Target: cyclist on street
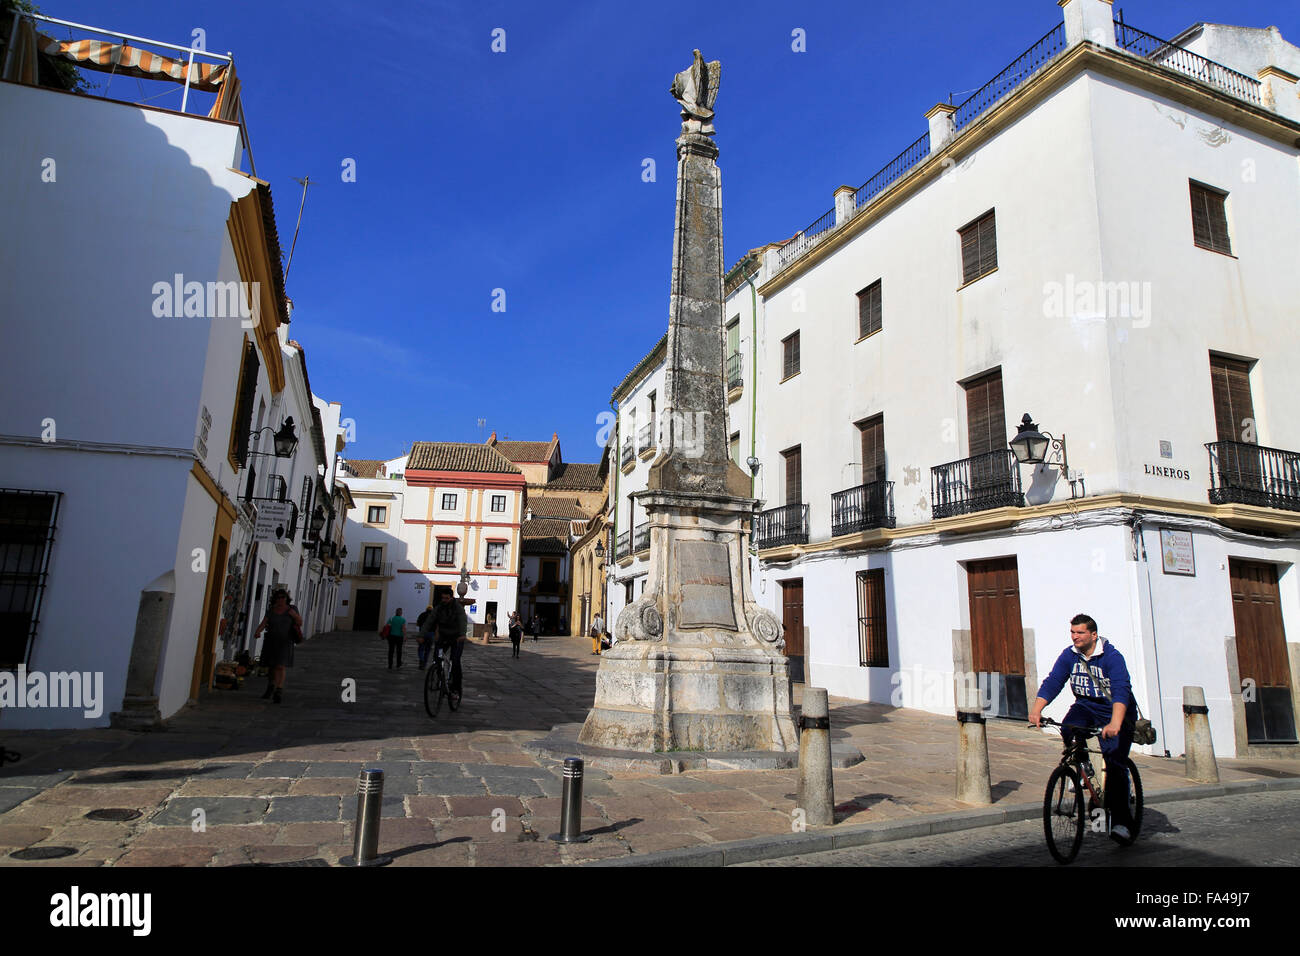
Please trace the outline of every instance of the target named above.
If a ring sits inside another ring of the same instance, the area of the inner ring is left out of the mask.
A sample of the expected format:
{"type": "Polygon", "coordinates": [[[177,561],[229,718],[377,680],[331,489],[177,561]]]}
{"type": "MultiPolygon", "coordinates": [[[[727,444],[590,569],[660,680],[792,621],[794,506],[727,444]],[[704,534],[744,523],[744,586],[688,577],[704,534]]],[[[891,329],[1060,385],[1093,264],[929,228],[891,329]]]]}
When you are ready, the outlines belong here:
{"type": "Polygon", "coordinates": [[[1128,802],[1128,776],[1123,764],[1132,744],[1136,703],[1131,691],[1131,682],[1124,658],[1118,650],[1097,635],[1097,623],[1089,615],[1077,614],[1071,621],[1071,646],[1063,651],[1039,689],[1029,716],[1030,724],[1041,727],[1042,711],[1061,691],[1068,680],[1076,699],[1062,721],[1062,734],[1068,741],[1078,736],[1077,731],[1097,727],[1102,728],[1099,741],[1107,773],[1105,803],[1111,814],[1111,838],[1123,844],[1130,843],[1132,822],[1128,802]]]}
{"type": "Polygon", "coordinates": [[[449,691],[460,695],[462,688],[461,657],[466,639],[467,619],[464,609],[458,601],[453,600],[450,589],[442,591],[440,602],[436,604],[422,626],[421,637],[436,638],[436,649],[444,653],[450,651],[452,663],[449,691]]]}

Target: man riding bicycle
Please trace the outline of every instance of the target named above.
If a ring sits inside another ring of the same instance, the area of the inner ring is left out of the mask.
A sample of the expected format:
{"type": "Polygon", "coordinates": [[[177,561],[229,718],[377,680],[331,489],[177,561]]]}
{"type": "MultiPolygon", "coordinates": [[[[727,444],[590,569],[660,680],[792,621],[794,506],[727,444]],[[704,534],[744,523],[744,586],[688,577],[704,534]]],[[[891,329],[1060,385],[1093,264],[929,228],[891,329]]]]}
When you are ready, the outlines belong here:
{"type": "Polygon", "coordinates": [[[421,637],[435,639],[435,650],[444,654],[450,652],[452,663],[449,690],[458,696],[461,692],[461,657],[466,639],[467,619],[463,606],[452,598],[451,590],[441,591],[441,599],[421,627],[421,637]]]}
{"type": "Polygon", "coordinates": [[[1078,613],[1071,621],[1071,647],[1064,650],[1040,687],[1029,717],[1030,723],[1041,727],[1042,710],[1055,699],[1068,680],[1076,699],[1062,721],[1062,735],[1068,740],[1082,736],[1079,731],[1101,726],[1100,745],[1106,769],[1105,803],[1111,814],[1111,837],[1121,843],[1131,843],[1131,821],[1128,799],[1128,777],[1123,765],[1132,744],[1136,703],[1131,691],[1131,682],[1124,658],[1118,650],[1098,636],[1096,621],[1087,615],[1078,613]]]}

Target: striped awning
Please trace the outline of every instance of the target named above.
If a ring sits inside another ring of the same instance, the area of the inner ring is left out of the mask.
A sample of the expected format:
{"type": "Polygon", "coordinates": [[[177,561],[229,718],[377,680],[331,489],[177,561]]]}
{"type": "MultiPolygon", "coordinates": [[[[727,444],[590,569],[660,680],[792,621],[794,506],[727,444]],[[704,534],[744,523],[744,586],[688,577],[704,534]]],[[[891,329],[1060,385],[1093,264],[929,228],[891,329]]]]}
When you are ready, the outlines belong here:
{"type": "MultiPolygon", "coordinates": [[[[125,44],[89,39],[63,41],[38,33],[38,46],[42,53],[53,56],[60,56],[86,68],[145,79],[168,80],[181,84],[186,83],[187,65],[186,60],[167,57],[125,44]]],[[[188,63],[190,88],[206,92],[218,93],[229,72],[229,64],[188,63]]]]}

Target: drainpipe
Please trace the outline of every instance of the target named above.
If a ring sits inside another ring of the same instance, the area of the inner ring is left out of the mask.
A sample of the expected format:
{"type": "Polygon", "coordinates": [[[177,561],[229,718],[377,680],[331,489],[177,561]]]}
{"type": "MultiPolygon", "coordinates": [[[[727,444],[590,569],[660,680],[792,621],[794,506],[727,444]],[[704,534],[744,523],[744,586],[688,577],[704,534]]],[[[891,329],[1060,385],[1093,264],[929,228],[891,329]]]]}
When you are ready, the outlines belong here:
{"type": "MultiPolygon", "coordinates": [[[[611,459],[611,464],[615,471],[614,482],[612,536],[607,550],[608,560],[608,568],[605,573],[606,580],[611,573],[616,561],[616,552],[618,533],[619,494],[618,492],[621,474],[621,421],[618,413],[619,403],[611,397],[610,407],[615,416],[615,442],[611,459]]],[[[603,609],[608,627],[608,606],[603,609]]]]}
{"type": "MultiPolygon", "coordinates": [[[[742,276],[751,289],[752,322],[751,333],[751,458],[756,457],[756,440],[757,424],[756,420],[757,376],[756,358],[757,354],[757,319],[756,288],[751,278],[744,270],[744,263],[742,263],[742,276]]],[[[756,478],[756,473],[751,470],[751,483],[750,498],[754,497],[756,478]]]]}
{"type": "Polygon", "coordinates": [[[1143,531],[1142,516],[1136,512],[1132,519],[1132,528],[1135,550],[1135,557],[1139,557],[1146,567],[1147,595],[1148,611],[1151,625],[1152,645],[1157,691],[1157,707],[1160,729],[1165,741],[1164,756],[1171,757],[1168,747],[1168,736],[1164,713],[1164,702],[1160,674],[1158,645],[1154,607],[1154,595],[1152,589],[1150,564],[1143,531]]]}

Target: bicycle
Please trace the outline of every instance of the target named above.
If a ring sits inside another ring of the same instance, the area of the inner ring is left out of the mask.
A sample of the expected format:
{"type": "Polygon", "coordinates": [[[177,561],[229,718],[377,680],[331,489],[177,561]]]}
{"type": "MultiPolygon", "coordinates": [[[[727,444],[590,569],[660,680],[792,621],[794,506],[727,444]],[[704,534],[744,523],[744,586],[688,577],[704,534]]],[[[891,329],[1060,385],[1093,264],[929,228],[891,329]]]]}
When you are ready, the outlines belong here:
{"type": "Polygon", "coordinates": [[[433,650],[433,659],[427,670],[424,686],[424,700],[426,711],[431,718],[436,718],[445,697],[450,711],[458,710],[462,697],[461,691],[451,691],[452,656],[449,647],[445,649],[436,644],[433,650]]]}
{"type": "MultiPolygon", "coordinates": [[[[1066,741],[1060,763],[1050,776],[1045,793],[1043,815],[1045,836],[1049,851],[1057,863],[1068,864],[1076,857],[1080,849],[1086,827],[1091,825],[1097,830],[1098,811],[1105,813],[1105,833],[1110,831],[1110,818],[1105,806],[1104,774],[1099,776],[1093,768],[1089,755],[1101,755],[1100,751],[1087,749],[1087,738],[1100,736],[1100,727],[1085,731],[1079,728],[1083,735],[1077,741],[1066,741]]],[[[1140,776],[1132,760],[1126,756],[1122,764],[1129,774],[1129,811],[1133,822],[1129,845],[1136,841],[1140,831],[1143,811],[1143,794],[1140,776]]],[[[1042,718],[1042,725],[1060,727],[1064,726],[1049,718],[1042,718]]]]}

